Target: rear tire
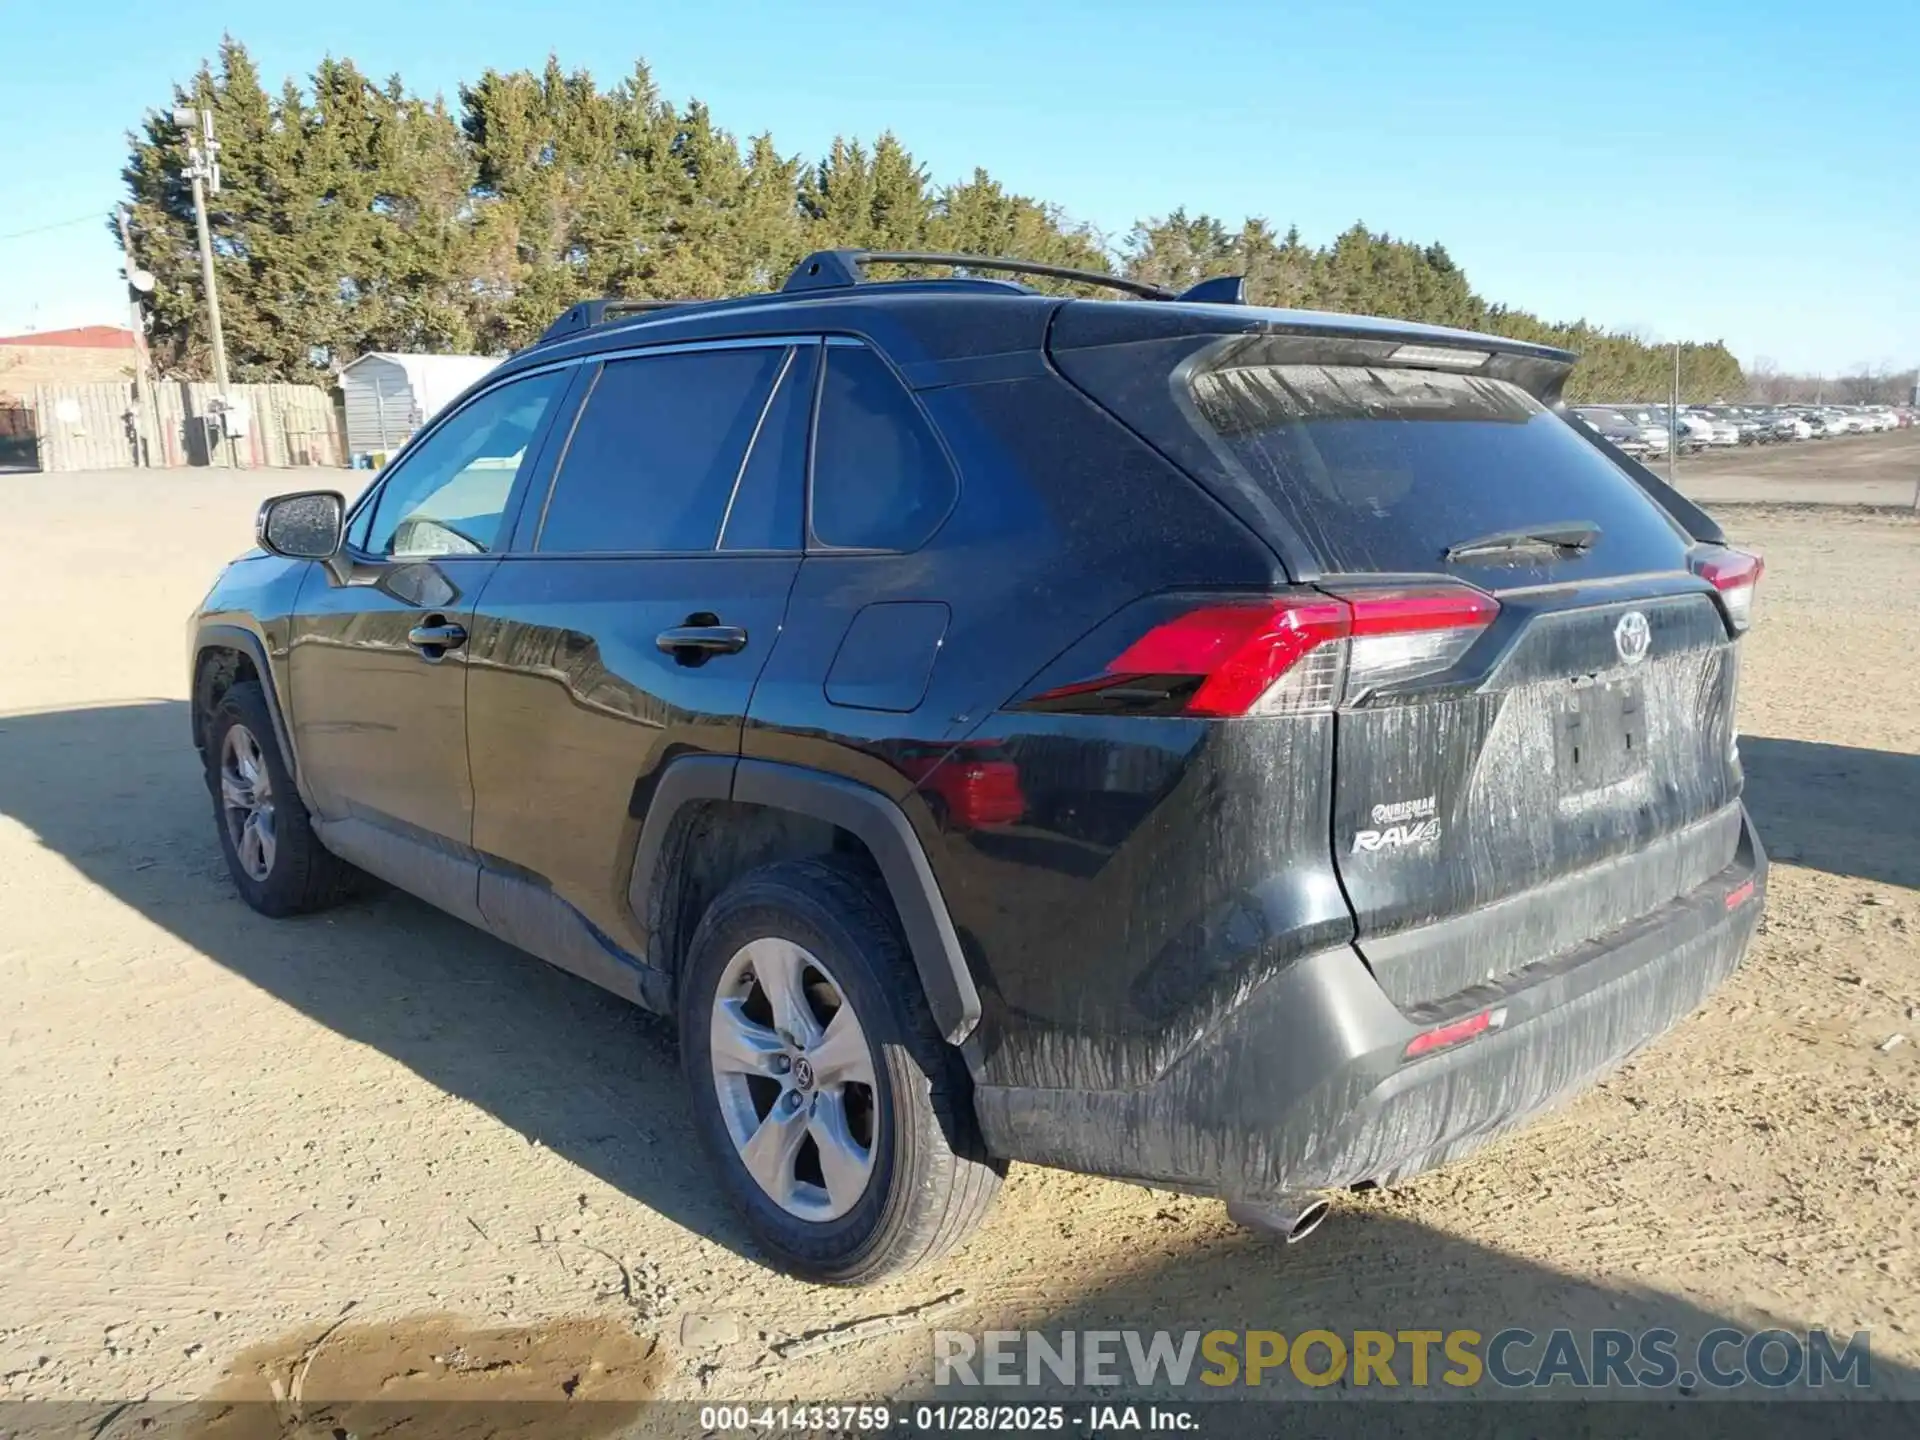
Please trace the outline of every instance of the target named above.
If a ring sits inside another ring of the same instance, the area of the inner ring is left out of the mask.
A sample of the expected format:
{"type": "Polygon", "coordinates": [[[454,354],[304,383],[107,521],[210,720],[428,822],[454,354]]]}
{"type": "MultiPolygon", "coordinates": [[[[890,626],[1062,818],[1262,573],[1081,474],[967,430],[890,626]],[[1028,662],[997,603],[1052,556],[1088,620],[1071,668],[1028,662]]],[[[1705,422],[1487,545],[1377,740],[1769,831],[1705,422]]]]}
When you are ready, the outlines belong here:
{"type": "Polygon", "coordinates": [[[205,764],[219,844],[240,897],[258,912],[276,918],[322,910],[348,898],[357,887],[361,873],[321,846],[276,741],[272,716],[259,683],[245,680],[231,686],[216,703],[205,727],[205,764]]]}
{"type": "Polygon", "coordinates": [[[938,1257],[972,1234],[992,1204],[1006,1167],[986,1154],[973,1111],[970,1081],[958,1054],[937,1031],[878,878],[835,860],[812,859],[769,865],[737,879],[709,908],[693,938],[680,984],[680,1045],[696,1126],[718,1175],[758,1241],[781,1268],[804,1278],[834,1285],[864,1286],[938,1257]]]}

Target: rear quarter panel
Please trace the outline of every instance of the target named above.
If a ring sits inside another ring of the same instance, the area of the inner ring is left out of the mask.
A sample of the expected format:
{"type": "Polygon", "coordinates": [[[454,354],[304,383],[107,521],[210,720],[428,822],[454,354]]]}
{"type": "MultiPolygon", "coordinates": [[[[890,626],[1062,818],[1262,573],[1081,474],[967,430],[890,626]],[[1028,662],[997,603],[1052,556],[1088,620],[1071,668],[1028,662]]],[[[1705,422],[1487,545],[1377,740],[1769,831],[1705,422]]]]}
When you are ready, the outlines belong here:
{"type": "Polygon", "coordinates": [[[1353,931],[1328,855],[1332,727],[1324,718],[1219,726],[1194,721],[1027,713],[1004,707],[1038,671],[1108,617],[1144,594],[1177,589],[1266,590],[1287,582],[1274,551],[1157,453],[1056,376],[1047,373],[919,391],[961,468],[961,497],[945,525],[921,551],[899,556],[810,555],[801,565],[785,630],[756,689],[745,754],[830,771],[881,789],[899,802],[925,848],[983,1001],[982,1022],[969,1053],[977,1079],[1000,1085],[1105,1087],[1132,1084],[1159,1072],[1260,977],[1305,949],[1343,942],[1353,931]],[[906,714],[831,703],[823,685],[845,636],[863,607],[897,601],[943,604],[952,611],[921,704],[906,714]],[[965,799],[969,766],[985,777],[977,805],[965,799]]]}

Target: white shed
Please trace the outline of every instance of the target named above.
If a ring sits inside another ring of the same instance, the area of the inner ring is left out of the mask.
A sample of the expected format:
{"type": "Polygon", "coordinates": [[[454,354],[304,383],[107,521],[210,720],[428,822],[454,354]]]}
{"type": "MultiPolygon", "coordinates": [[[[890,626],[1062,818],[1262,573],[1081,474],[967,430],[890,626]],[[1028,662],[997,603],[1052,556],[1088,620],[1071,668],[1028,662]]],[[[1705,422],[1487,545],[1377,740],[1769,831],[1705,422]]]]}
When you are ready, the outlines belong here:
{"type": "Polygon", "coordinates": [[[392,453],[451,400],[501,362],[488,357],[371,352],[342,367],[338,380],[343,394],[348,447],[350,453],[392,453]]]}

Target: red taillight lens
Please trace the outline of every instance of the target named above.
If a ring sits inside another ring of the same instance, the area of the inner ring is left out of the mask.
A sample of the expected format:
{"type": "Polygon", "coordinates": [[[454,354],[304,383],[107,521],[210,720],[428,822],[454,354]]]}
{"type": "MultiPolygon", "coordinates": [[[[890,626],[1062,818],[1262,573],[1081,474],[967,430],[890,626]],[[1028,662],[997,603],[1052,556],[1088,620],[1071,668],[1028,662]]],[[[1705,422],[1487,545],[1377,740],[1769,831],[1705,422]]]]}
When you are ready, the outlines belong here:
{"type": "Polygon", "coordinates": [[[1449,669],[1498,614],[1499,604],[1491,596],[1462,585],[1413,589],[1343,592],[1354,612],[1344,703],[1356,703],[1375,689],[1449,669]]]}
{"type": "Polygon", "coordinates": [[[1757,585],[1764,571],[1764,563],[1759,555],[1723,547],[1713,546],[1695,550],[1691,564],[1693,572],[1710,583],[1718,592],[1732,627],[1738,633],[1751,626],[1757,585]]]}
{"type": "Polygon", "coordinates": [[[1353,608],[1353,632],[1356,636],[1440,631],[1465,627],[1484,628],[1498,612],[1498,602],[1483,592],[1465,586],[1452,586],[1380,591],[1351,590],[1340,592],[1353,608]]]}
{"type": "Polygon", "coordinates": [[[1488,1032],[1500,1029],[1506,1021],[1507,1012],[1504,1007],[1483,1012],[1427,1030],[1415,1036],[1405,1047],[1402,1058],[1409,1060],[1458,1045],[1488,1032]]]}
{"type": "Polygon", "coordinates": [[[1207,605],[1152,628],[1116,657],[1107,670],[1114,676],[1203,676],[1203,681],[1185,703],[1187,714],[1234,717],[1251,711],[1276,683],[1317,647],[1347,635],[1351,619],[1349,607],[1334,599],[1312,599],[1284,605],[1266,602],[1207,605]]]}
{"type": "Polygon", "coordinates": [[[1106,665],[1101,675],[1049,688],[1029,701],[1055,708],[1097,704],[1100,696],[1125,688],[1138,689],[1188,677],[1199,677],[1178,707],[1183,714],[1216,717],[1328,711],[1343,703],[1354,703],[1382,686],[1437,673],[1451,667],[1498,614],[1498,602],[1482,592],[1452,583],[1415,588],[1347,589],[1335,594],[1313,592],[1292,597],[1206,602],[1150,628],[1106,665]]]}

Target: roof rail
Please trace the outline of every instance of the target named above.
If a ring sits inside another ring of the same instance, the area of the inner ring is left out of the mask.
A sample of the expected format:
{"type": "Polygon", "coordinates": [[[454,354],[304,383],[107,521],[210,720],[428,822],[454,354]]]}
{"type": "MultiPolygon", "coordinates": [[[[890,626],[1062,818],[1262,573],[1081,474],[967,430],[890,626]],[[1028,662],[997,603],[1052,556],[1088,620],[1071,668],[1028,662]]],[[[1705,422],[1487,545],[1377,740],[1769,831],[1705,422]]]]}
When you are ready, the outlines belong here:
{"type": "Polygon", "coordinates": [[[579,302],[570,307],[545,329],[535,343],[544,343],[585,331],[601,324],[653,311],[701,302],[680,300],[628,299],[610,297],[579,302]]]}
{"type": "MultiPolygon", "coordinates": [[[[1044,276],[1113,289],[1151,300],[1231,304],[1246,304],[1244,276],[1218,276],[1203,280],[1182,292],[1110,274],[1012,258],[988,257],[954,253],[834,249],[815,252],[799,263],[777,294],[846,288],[868,283],[864,268],[871,264],[941,265],[969,269],[1044,276]]],[[[724,303],[695,300],[632,299],[610,297],[576,302],[547,327],[533,344],[543,344],[577,335],[607,323],[665,309],[724,303]]]]}
{"type": "Polygon", "coordinates": [[[1156,285],[1110,274],[1017,259],[950,253],[840,249],[818,251],[801,261],[782,288],[786,292],[852,287],[866,282],[865,267],[874,264],[920,264],[1037,275],[1119,290],[1143,298],[1157,300],[1193,299],[1239,304],[1239,277],[1216,277],[1181,295],[1156,285]],[[1229,299],[1225,282],[1232,282],[1235,294],[1229,299]]]}

